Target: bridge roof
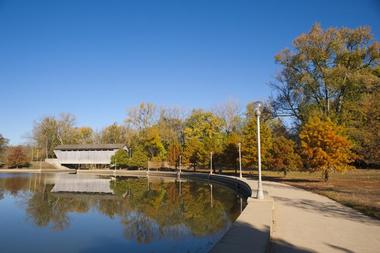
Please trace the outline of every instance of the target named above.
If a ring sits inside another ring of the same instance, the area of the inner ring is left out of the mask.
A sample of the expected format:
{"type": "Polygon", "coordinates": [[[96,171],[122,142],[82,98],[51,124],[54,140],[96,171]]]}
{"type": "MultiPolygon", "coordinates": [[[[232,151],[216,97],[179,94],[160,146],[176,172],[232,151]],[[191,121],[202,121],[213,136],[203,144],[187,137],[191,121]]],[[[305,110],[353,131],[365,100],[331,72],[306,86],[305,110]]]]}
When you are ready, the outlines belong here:
{"type": "Polygon", "coordinates": [[[109,150],[122,149],[127,146],[124,144],[72,144],[68,145],[59,145],[54,149],[57,150],[69,151],[74,150],[109,150]]]}

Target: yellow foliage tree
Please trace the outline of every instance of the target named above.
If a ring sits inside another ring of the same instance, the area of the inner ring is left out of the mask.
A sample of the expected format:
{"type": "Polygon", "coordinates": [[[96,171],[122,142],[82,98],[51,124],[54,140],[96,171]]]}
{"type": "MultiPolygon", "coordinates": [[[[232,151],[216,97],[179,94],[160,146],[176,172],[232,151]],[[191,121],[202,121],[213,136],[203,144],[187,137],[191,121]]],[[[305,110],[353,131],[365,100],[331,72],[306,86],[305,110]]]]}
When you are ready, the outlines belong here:
{"type": "Polygon", "coordinates": [[[335,124],[329,119],[323,120],[316,116],[312,116],[302,128],[299,135],[301,142],[302,153],[307,167],[314,170],[318,170],[322,171],[325,181],[329,180],[329,173],[332,171],[344,171],[352,167],[348,164],[353,161],[354,156],[351,151],[352,145],[350,141],[346,137],[342,135],[342,128],[335,124]]]}

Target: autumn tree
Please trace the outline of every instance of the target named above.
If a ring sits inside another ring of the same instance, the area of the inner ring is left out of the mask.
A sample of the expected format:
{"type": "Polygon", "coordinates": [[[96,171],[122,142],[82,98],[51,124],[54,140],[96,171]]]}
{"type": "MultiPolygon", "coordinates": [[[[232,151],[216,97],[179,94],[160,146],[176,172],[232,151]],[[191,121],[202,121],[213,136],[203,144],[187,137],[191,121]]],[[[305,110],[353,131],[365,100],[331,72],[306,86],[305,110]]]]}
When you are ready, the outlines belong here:
{"type": "Polygon", "coordinates": [[[222,149],[221,152],[216,154],[215,159],[215,163],[219,169],[220,172],[222,172],[222,169],[225,168],[235,169],[235,174],[237,174],[238,164],[239,166],[238,160],[239,156],[238,143],[242,141],[241,139],[241,135],[237,132],[236,131],[232,131],[227,135],[225,136],[222,149]]]}
{"type": "Polygon", "coordinates": [[[125,127],[115,123],[111,125],[106,127],[101,131],[100,136],[100,141],[101,143],[114,144],[125,144],[126,140],[125,135],[126,137],[126,131],[125,127]]]}
{"type": "Polygon", "coordinates": [[[8,150],[7,160],[7,164],[9,168],[13,168],[16,167],[16,168],[29,166],[30,162],[30,158],[27,156],[22,147],[23,146],[17,146],[15,147],[10,147],[8,150]]]}
{"type": "MultiPolygon", "coordinates": [[[[248,120],[243,128],[242,135],[242,162],[244,167],[256,167],[258,162],[257,157],[258,152],[257,151],[257,121],[256,117],[248,118],[248,120]]],[[[263,120],[264,121],[260,121],[261,152],[261,156],[263,164],[266,164],[269,158],[272,145],[272,135],[271,130],[267,122],[263,120]]]]}
{"type": "Polygon", "coordinates": [[[273,142],[268,161],[268,167],[271,169],[281,171],[285,174],[283,175],[286,176],[288,171],[295,170],[299,170],[303,167],[302,163],[301,158],[296,151],[296,146],[294,141],[283,136],[276,136],[273,138],[273,142]]]}
{"type": "Polygon", "coordinates": [[[182,151],[183,145],[182,136],[183,138],[183,110],[176,108],[162,108],[160,112],[160,117],[157,124],[156,124],[158,128],[161,141],[166,151],[166,159],[172,164],[177,164],[180,155],[182,151]]]}
{"type": "Polygon", "coordinates": [[[78,144],[90,144],[94,143],[94,138],[95,138],[93,129],[90,127],[80,127],[75,129],[75,138],[74,142],[78,144]]]}
{"type": "Polygon", "coordinates": [[[285,49],[276,56],[276,60],[282,67],[282,71],[273,85],[276,95],[271,101],[277,115],[293,117],[300,126],[308,119],[309,115],[317,113],[325,117],[329,117],[347,129],[347,133],[354,142],[354,150],[360,155],[360,159],[368,163],[380,163],[378,152],[379,135],[375,133],[380,132],[375,115],[378,114],[375,108],[379,98],[380,88],[380,43],[374,40],[369,27],[360,27],[356,29],[342,28],[331,28],[323,30],[319,24],[315,24],[310,32],[301,35],[294,40],[292,49],[285,49]]]}
{"type": "Polygon", "coordinates": [[[302,127],[299,136],[301,142],[302,154],[305,160],[306,167],[312,170],[317,170],[321,171],[326,182],[329,178],[329,173],[333,171],[342,171],[352,168],[348,163],[352,162],[354,157],[351,151],[352,144],[343,134],[343,129],[334,123],[329,119],[321,119],[317,116],[311,116],[308,120],[302,127]]]}
{"type": "Polygon", "coordinates": [[[375,71],[380,63],[380,45],[377,41],[373,41],[373,37],[368,27],[361,27],[356,29],[340,28],[330,28],[324,31],[319,24],[315,24],[309,33],[300,35],[293,42],[293,50],[285,49],[276,56],[276,61],[284,67],[278,78],[278,82],[274,83],[273,86],[277,94],[272,103],[278,115],[287,115],[303,121],[310,111],[317,110],[325,116],[337,118],[338,122],[342,122],[348,105],[360,97],[360,95],[371,89],[378,89],[380,80],[375,71]]]}
{"type": "Polygon", "coordinates": [[[190,116],[185,120],[184,135],[185,139],[184,156],[185,159],[190,162],[194,165],[200,165],[204,167],[208,166],[209,160],[210,152],[214,152],[215,154],[221,151],[223,142],[223,136],[221,131],[222,129],[223,123],[221,119],[212,113],[201,110],[194,110],[190,116]]]}
{"type": "Polygon", "coordinates": [[[351,111],[356,113],[349,114],[352,115],[346,120],[350,123],[346,125],[346,132],[351,138],[353,142],[353,149],[357,155],[358,162],[366,164],[371,164],[380,166],[380,90],[375,92],[366,94],[362,98],[358,100],[356,105],[351,107],[351,111]]]}
{"type": "Polygon", "coordinates": [[[141,137],[141,143],[144,147],[144,149],[148,152],[150,159],[157,160],[161,160],[165,158],[166,152],[165,148],[161,140],[160,132],[158,126],[153,126],[143,130],[140,134],[141,134],[140,139],[141,137]]]}

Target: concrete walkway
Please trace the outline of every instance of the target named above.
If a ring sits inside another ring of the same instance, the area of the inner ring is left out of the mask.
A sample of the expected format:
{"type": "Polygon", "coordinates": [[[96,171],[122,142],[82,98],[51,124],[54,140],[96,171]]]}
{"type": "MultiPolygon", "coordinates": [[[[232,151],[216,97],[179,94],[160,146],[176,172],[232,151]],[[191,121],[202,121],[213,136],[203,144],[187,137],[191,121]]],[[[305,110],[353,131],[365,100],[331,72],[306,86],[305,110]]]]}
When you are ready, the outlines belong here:
{"type": "Polygon", "coordinates": [[[287,185],[271,182],[264,182],[264,190],[274,201],[274,208],[273,217],[274,223],[272,227],[272,243],[271,250],[273,253],[292,252],[326,252],[349,253],[353,252],[362,253],[380,252],[380,221],[363,215],[355,210],[344,206],[326,197],[287,185]]]}

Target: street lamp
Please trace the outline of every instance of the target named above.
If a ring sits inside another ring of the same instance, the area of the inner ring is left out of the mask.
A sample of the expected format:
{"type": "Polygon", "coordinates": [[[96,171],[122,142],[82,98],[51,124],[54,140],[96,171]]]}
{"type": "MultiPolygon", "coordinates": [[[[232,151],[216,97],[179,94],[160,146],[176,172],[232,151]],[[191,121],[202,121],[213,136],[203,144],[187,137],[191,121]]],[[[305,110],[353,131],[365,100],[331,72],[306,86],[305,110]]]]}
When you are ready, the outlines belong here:
{"type": "Polygon", "coordinates": [[[240,174],[240,178],[242,178],[242,170],[241,155],[241,143],[238,143],[239,153],[239,164],[240,174]]]}
{"type": "Polygon", "coordinates": [[[182,155],[180,155],[179,158],[179,170],[178,177],[180,180],[181,175],[182,163],[182,155]]]}
{"type": "Polygon", "coordinates": [[[260,118],[263,105],[261,102],[256,102],[255,105],[255,112],[257,119],[257,139],[258,167],[258,184],[257,195],[257,199],[264,199],[263,189],[262,188],[261,169],[261,152],[260,133],[260,118]]]}
{"type": "Polygon", "coordinates": [[[213,152],[211,152],[210,155],[210,173],[208,174],[212,175],[213,173],[213,152]]]}

